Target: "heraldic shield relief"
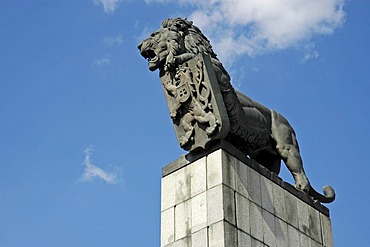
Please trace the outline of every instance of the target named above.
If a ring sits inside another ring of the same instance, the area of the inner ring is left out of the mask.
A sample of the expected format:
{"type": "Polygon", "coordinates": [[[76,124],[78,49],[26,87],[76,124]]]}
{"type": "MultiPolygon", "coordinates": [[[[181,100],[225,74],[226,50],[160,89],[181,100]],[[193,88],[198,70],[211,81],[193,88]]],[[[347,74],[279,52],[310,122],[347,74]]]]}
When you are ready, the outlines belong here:
{"type": "Polygon", "coordinates": [[[206,145],[214,140],[225,138],[229,130],[229,122],[227,114],[213,67],[209,56],[204,54],[200,54],[189,61],[179,65],[175,70],[167,71],[161,77],[161,79],[169,110],[172,119],[179,144],[185,150],[190,151],[201,148],[206,148],[206,145]]]}

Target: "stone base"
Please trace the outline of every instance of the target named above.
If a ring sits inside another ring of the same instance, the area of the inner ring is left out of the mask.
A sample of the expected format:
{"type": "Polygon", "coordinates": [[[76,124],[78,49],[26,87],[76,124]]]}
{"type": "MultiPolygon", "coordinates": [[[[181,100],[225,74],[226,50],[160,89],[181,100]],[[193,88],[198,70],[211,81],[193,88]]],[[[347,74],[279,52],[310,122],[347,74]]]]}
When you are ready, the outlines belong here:
{"type": "Polygon", "coordinates": [[[199,154],[195,157],[190,155],[181,157],[167,166],[163,169],[161,211],[161,247],[230,247],[267,246],[282,247],[333,246],[330,217],[328,209],[320,204],[312,202],[305,194],[298,191],[275,175],[254,161],[248,158],[234,147],[225,142],[220,142],[209,151],[199,154]]]}

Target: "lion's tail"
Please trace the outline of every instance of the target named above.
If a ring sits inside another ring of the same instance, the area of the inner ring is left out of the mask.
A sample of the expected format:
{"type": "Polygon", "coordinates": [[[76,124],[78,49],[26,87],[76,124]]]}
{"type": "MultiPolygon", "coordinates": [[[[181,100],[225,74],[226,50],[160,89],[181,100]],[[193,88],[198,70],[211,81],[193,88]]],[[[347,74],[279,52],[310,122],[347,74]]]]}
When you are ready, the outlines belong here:
{"type": "Polygon", "coordinates": [[[330,203],[334,201],[336,196],[335,193],[334,189],[331,186],[327,185],[323,187],[323,191],[324,195],[318,192],[311,186],[310,185],[309,195],[315,199],[316,200],[322,203],[330,203]]]}

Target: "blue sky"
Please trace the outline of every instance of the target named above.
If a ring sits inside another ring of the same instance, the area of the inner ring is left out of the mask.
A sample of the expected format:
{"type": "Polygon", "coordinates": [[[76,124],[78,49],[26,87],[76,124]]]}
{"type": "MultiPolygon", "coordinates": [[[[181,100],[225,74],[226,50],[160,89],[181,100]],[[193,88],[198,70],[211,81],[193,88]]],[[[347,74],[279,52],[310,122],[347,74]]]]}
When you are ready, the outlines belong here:
{"type": "MultiPolygon", "coordinates": [[[[335,247],[368,246],[370,174],[368,155],[370,135],[370,92],[369,47],[370,1],[364,0],[343,1],[339,0],[311,1],[249,1],[235,0],[232,5],[229,1],[192,0],[172,1],[149,0],[145,1],[93,0],[66,1],[16,0],[1,0],[0,5],[0,246],[8,247],[123,246],[159,246],[161,168],[185,153],[178,147],[157,72],[151,73],[136,47],[141,40],[158,28],[163,18],[182,16],[193,20],[211,40],[214,48],[230,73],[235,86],[259,102],[278,111],[287,117],[296,130],[307,174],[313,186],[319,189],[326,184],[332,185],[337,193],[337,200],[328,206],[331,210],[335,247]]],[[[284,168],[281,175],[287,182],[293,180],[284,168]]]]}

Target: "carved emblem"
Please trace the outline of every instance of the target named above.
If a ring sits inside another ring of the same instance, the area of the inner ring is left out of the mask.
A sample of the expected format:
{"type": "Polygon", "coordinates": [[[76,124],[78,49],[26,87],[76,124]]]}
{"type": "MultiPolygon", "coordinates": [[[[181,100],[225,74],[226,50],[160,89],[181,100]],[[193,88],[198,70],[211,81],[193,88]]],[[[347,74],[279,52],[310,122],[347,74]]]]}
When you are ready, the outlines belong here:
{"type": "Polygon", "coordinates": [[[183,148],[190,151],[199,148],[204,148],[210,141],[223,138],[227,135],[229,128],[229,124],[227,115],[213,69],[207,69],[207,66],[212,66],[209,56],[201,54],[200,55],[178,66],[175,70],[167,71],[161,78],[163,87],[167,101],[171,118],[172,118],[179,144],[183,148]]]}

